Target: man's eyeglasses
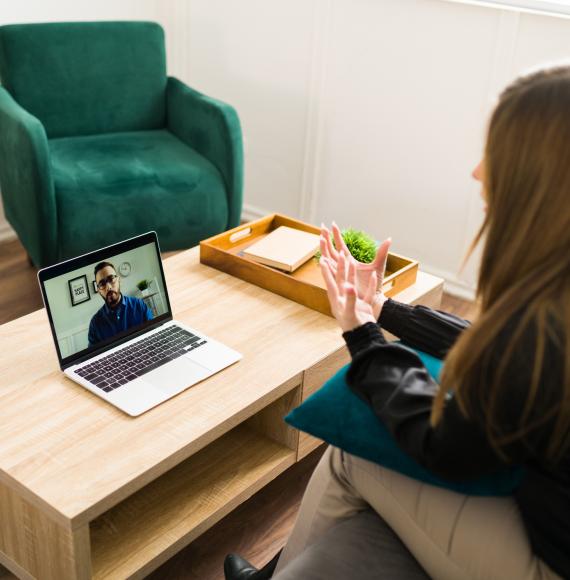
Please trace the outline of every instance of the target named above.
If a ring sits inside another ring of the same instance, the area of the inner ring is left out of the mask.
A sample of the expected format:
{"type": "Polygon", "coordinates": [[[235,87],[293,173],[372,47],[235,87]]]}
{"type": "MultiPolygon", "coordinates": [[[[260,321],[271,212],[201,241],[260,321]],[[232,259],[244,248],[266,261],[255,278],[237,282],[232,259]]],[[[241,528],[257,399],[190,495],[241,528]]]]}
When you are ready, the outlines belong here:
{"type": "Polygon", "coordinates": [[[110,275],[105,278],[101,279],[97,284],[97,288],[102,291],[108,284],[113,285],[116,281],[118,277],[117,275],[110,275]]]}

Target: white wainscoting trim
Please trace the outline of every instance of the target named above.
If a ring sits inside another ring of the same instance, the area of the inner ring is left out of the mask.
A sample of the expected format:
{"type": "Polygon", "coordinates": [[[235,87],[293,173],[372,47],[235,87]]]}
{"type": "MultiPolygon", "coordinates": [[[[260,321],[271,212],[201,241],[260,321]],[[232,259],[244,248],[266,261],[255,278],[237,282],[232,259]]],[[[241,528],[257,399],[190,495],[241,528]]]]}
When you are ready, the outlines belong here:
{"type": "Polygon", "coordinates": [[[314,9],[314,30],[309,93],[307,106],[306,133],[299,211],[300,219],[312,223],[315,219],[322,154],[322,148],[325,135],[325,123],[324,104],[326,100],[326,82],[328,66],[328,57],[330,53],[330,31],[332,16],[332,0],[317,0],[314,9]]]}
{"type": "Polygon", "coordinates": [[[188,50],[187,35],[189,12],[189,3],[177,1],[179,2],[164,3],[164,9],[162,12],[164,22],[168,29],[167,42],[167,49],[170,49],[170,56],[167,52],[167,65],[169,74],[182,79],[188,78],[189,57],[188,50]]]}
{"type": "Polygon", "coordinates": [[[498,30],[495,47],[495,55],[493,59],[489,91],[489,101],[494,105],[499,94],[514,77],[514,62],[519,34],[520,12],[502,11],[500,17],[498,30]]]}

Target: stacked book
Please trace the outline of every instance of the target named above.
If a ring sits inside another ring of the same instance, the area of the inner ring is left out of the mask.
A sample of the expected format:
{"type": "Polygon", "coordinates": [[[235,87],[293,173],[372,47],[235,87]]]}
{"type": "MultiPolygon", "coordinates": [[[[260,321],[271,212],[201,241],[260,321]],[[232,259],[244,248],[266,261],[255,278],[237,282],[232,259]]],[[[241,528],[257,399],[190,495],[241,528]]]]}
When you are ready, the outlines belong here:
{"type": "Polygon", "coordinates": [[[288,272],[292,272],[315,255],[319,248],[320,236],[286,226],[280,226],[269,234],[243,251],[244,256],[262,264],[288,272]]]}

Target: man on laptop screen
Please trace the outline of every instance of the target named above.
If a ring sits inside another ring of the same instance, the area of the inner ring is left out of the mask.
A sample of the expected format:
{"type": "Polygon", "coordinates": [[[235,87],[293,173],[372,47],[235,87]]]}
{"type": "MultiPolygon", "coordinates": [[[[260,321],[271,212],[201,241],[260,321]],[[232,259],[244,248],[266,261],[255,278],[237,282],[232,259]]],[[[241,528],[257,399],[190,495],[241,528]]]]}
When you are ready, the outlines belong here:
{"type": "Polygon", "coordinates": [[[137,416],[241,359],[241,354],[181,322],[173,319],[156,233],[149,232],[40,270],[38,277],[61,369],[68,377],[94,394],[132,416],[137,416]],[[142,294],[142,284],[129,277],[131,272],[136,272],[136,278],[153,284],[152,293],[136,297],[137,288],[142,294]]]}
{"type": "Polygon", "coordinates": [[[103,306],[93,315],[89,327],[88,340],[89,346],[93,346],[102,341],[110,338],[119,333],[153,319],[152,312],[142,299],[123,295],[120,288],[120,279],[113,264],[109,262],[99,262],[94,269],[95,281],[98,292],[104,302],[103,306]]]}

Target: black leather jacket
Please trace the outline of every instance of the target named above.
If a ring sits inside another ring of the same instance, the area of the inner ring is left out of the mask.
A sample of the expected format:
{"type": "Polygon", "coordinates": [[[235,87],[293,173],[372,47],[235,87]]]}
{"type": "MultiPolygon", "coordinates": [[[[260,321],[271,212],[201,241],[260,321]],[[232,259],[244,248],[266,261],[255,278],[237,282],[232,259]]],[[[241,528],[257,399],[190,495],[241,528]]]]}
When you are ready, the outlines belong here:
{"type": "MultiPolygon", "coordinates": [[[[388,343],[382,334],[381,327],[400,338],[403,343],[438,357],[443,358],[470,323],[455,316],[420,306],[412,307],[389,300],[384,305],[378,324],[368,323],[343,335],[353,358],[347,379],[352,389],[369,404],[403,449],[419,463],[440,477],[453,481],[467,480],[494,472],[508,465],[524,465],[526,474],[522,484],[515,494],[534,552],[562,577],[570,579],[570,455],[554,467],[545,462],[545,452],[554,422],[547,422],[505,448],[508,461],[503,460],[492,447],[485,433],[485,413],[483,403],[485,387],[490,381],[481,373],[478,386],[468,391],[482,394],[473,400],[473,417],[466,419],[453,397],[447,401],[442,418],[435,429],[429,423],[432,402],[438,387],[416,354],[396,343],[388,343]]],[[[517,352],[505,373],[505,386],[499,401],[500,424],[516,426],[522,414],[530,383],[535,349],[535,333],[530,328],[524,337],[522,352],[517,352]]],[[[534,410],[539,415],[553,404],[560,404],[564,365],[564,336],[553,334],[546,346],[544,371],[541,377],[541,392],[534,410]]],[[[491,367],[496,370],[516,323],[516,317],[498,337],[491,367]]]]}

